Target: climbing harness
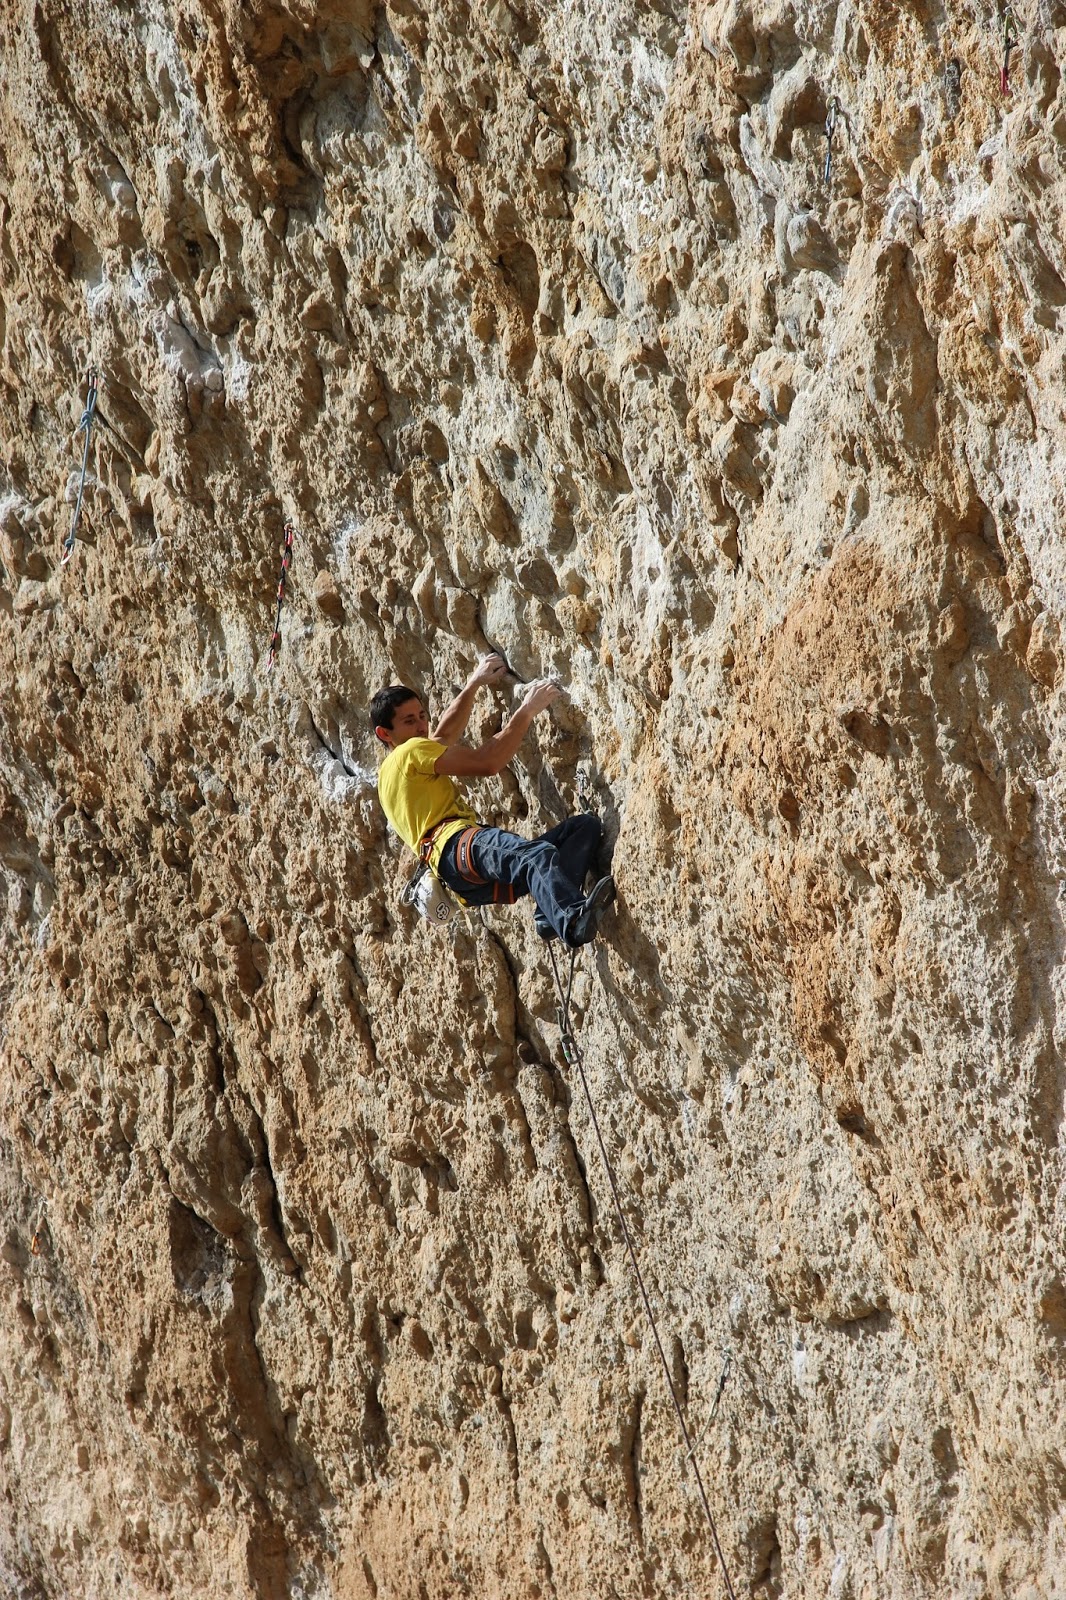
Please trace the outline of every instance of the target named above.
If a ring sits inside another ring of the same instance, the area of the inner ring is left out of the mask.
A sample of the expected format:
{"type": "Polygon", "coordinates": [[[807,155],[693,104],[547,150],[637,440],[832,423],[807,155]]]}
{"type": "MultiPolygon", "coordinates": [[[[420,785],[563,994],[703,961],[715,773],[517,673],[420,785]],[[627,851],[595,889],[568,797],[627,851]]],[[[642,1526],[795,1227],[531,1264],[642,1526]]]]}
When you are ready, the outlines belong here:
{"type": "Polygon", "coordinates": [[[85,438],[79,487],[69,532],[63,545],[62,565],[67,565],[73,553],[77,529],[83,502],[89,458],[92,427],[95,417],[98,394],[98,373],[95,366],[89,368],[87,376],[87,394],[86,403],[76,433],[84,430],[85,438]]]}
{"type": "Polygon", "coordinates": [[[452,815],[443,818],[428,829],[419,842],[418,851],[419,858],[422,863],[428,866],[432,852],[435,838],[438,832],[449,823],[463,819],[456,815],[452,815]]]}
{"type": "MultiPolygon", "coordinates": [[[[577,951],[572,951],[565,987],[553,947],[550,942],[547,946],[558,1000],[557,1017],[564,1059],[579,1075],[614,1205],[647,1319],[652,1333],[685,1449],[685,1459],[690,1462],[715,1552],[719,1561],[728,1600],[737,1600],[700,1470],[694,1453],[695,1449],[672,1375],[626,1217],[616,1176],[608,1153],[585,1069],[583,1053],[575,1035],[571,1014],[571,1006],[577,951]]],[[[723,1376],[715,1403],[716,1408],[724,1383],[723,1376]]]]}
{"type": "MultiPolygon", "coordinates": [[[[448,890],[463,906],[509,905],[515,903],[517,892],[515,886],[482,877],[474,864],[472,853],[474,841],[478,833],[484,830],[483,825],[479,823],[465,827],[455,837],[455,856],[454,863],[456,874],[462,881],[462,887],[451,884],[448,890]]],[[[428,830],[419,843],[418,852],[421,862],[429,868],[437,833],[448,824],[467,819],[453,815],[444,818],[428,830]]],[[[452,843],[450,838],[443,848],[450,848],[452,843]]]]}
{"type": "Polygon", "coordinates": [[[267,670],[272,670],[280,644],[280,624],[286,589],[287,578],[295,536],[295,530],[291,521],[286,521],[284,528],[284,541],[281,568],[277,591],[277,607],[273,633],[270,646],[267,670]]]}
{"type": "Polygon", "coordinates": [[[1002,25],[1003,56],[1000,77],[1001,92],[1005,98],[1011,94],[1009,78],[1010,58],[1018,40],[1018,34],[1012,6],[1008,5],[1004,7],[1002,25]]]}
{"type": "Polygon", "coordinates": [[[823,174],[823,184],[828,186],[831,176],[833,153],[833,141],[840,112],[840,103],[837,95],[832,95],[828,102],[824,129],[827,145],[823,174]]]}
{"type": "MultiPolygon", "coordinates": [[[[455,867],[458,874],[473,889],[484,889],[490,887],[490,881],[481,876],[474,865],[472,853],[474,841],[478,832],[482,831],[481,824],[465,828],[456,840],[455,867]]],[[[491,880],[492,904],[513,904],[517,897],[517,891],[513,885],[491,880]]]]}

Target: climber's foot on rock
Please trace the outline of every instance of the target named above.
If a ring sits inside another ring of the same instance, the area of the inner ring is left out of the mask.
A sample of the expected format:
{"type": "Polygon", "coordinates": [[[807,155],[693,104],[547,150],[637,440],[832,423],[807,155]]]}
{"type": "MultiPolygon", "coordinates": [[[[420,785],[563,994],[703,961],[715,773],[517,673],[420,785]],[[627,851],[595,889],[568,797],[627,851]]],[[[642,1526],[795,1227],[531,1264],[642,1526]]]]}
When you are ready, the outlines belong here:
{"type": "Polygon", "coordinates": [[[598,881],[584,898],[579,909],[573,917],[565,942],[569,948],[576,949],[591,941],[595,937],[605,913],[615,895],[614,877],[606,876],[598,881]]]}

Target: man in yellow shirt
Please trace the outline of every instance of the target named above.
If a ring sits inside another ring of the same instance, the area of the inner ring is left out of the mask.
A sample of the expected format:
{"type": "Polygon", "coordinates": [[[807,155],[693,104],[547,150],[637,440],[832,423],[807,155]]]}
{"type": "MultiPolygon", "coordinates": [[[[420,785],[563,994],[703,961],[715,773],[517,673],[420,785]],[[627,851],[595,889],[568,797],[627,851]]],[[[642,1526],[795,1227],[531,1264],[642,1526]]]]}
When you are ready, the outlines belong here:
{"type": "Polygon", "coordinates": [[[384,811],[395,831],[447,886],[468,904],[510,903],[529,892],[536,901],[535,929],[545,939],[559,937],[571,949],[591,941],[615,892],[612,877],[601,878],[586,895],[582,888],[603,831],[597,816],[574,816],[533,841],[497,828],[483,826],[452,780],[497,774],[512,759],[534,717],[557,698],[561,689],[548,679],[531,684],[518,708],[498,732],[475,748],[459,743],[466,729],[478,688],[499,681],[508,670],[500,655],[486,656],[430,732],[427,714],[417,693],[404,685],[393,685],[375,694],[369,712],[376,737],[390,749],[379,771],[378,790],[384,811]]]}

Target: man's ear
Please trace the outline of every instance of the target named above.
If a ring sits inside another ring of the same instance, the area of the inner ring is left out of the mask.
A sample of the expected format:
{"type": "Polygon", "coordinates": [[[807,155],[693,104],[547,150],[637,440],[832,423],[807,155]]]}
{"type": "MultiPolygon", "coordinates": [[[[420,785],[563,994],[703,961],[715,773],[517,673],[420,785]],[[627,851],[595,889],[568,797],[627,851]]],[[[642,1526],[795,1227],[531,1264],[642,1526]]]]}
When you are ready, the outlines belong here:
{"type": "Polygon", "coordinates": [[[380,725],[375,727],[375,735],[380,742],[388,746],[391,746],[390,730],[380,725]]]}

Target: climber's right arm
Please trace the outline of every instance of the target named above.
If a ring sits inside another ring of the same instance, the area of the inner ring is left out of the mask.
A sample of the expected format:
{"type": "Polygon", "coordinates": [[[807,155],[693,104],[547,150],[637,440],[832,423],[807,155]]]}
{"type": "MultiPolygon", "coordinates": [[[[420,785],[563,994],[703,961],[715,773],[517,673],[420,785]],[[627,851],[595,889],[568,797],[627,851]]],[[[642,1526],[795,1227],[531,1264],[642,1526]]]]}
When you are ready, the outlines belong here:
{"type": "Polygon", "coordinates": [[[489,776],[499,773],[514,756],[533,718],[556,699],[561,692],[559,686],[550,680],[540,680],[530,685],[521,704],[500,730],[476,748],[454,745],[445,750],[437,760],[434,769],[437,774],[459,777],[489,776]]]}

